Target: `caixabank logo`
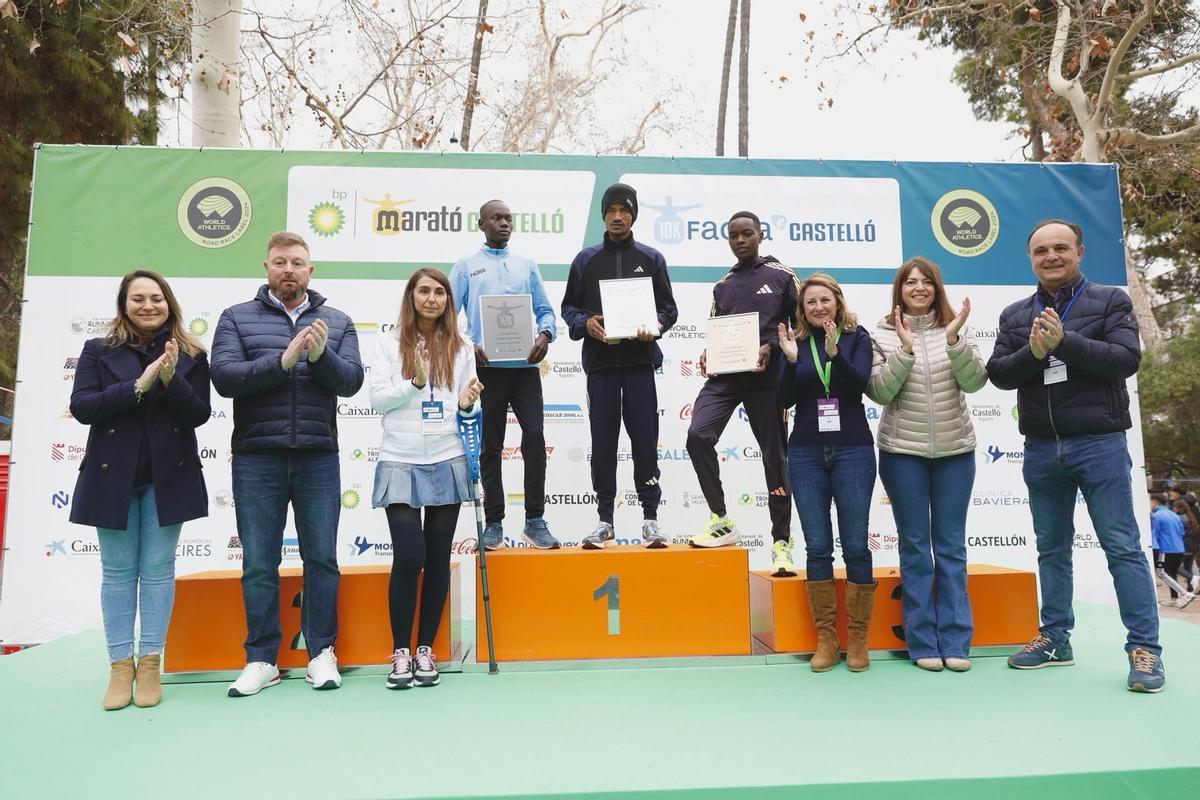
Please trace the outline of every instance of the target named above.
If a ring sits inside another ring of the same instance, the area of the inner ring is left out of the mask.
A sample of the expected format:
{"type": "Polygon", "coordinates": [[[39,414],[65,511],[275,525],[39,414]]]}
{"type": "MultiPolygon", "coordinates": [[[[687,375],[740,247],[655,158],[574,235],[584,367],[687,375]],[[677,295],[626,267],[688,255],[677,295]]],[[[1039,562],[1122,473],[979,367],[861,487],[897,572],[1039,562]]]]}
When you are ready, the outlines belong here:
{"type": "Polygon", "coordinates": [[[185,238],[197,245],[209,249],[226,247],[239,239],[249,227],[252,214],[251,200],[245,189],[234,181],[223,177],[209,177],[195,182],[182,193],[177,208],[178,225],[185,238]]]}
{"type": "Polygon", "coordinates": [[[993,204],[982,194],[968,189],[955,189],[942,195],[934,205],[931,216],[932,231],[939,244],[950,253],[964,257],[979,256],[991,248],[997,239],[1000,229],[1000,219],[993,204]]]}
{"type": "Polygon", "coordinates": [[[97,557],[101,554],[98,542],[79,538],[70,540],[64,538],[60,539],[53,539],[45,543],[45,557],[54,558],[58,556],[74,556],[97,557]]]}

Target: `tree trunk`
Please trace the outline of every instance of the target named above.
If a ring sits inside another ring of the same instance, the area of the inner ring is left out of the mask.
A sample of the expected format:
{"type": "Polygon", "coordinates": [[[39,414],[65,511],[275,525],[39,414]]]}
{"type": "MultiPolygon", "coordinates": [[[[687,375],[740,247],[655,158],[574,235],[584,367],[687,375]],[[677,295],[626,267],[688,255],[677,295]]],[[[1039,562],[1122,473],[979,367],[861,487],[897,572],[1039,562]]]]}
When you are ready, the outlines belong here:
{"type": "Polygon", "coordinates": [[[730,0],[721,82],[717,123],[716,148],[715,155],[724,156],[724,141],[726,124],[729,84],[733,47],[736,29],[738,4],[738,0],[730,0]]]}
{"type": "Polygon", "coordinates": [[[739,129],[738,138],[739,156],[748,157],[749,128],[748,111],[748,82],[749,60],[750,18],[750,0],[742,0],[741,9],[741,30],[739,50],[739,129]]]}
{"type": "Polygon", "coordinates": [[[481,59],[482,45],[488,4],[488,0],[479,0],[476,32],[473,44],[467,89],[464,105],[463,121],[459,138],[459,144],[464,151],[469,150],[471,129],[474,108],[476,104],[477,85],[481,59]]]}
{"type": "Polygon", "coordinates": [[[192,52],[193,69],[191,86],[193,111],[192,146],[239,147],[240,84],[238,73],[241,0],[193,0],[192,52]]]}
{"type": "Polygon", "coordinates": [[[1158,351],[1162,342],[1162,331],[1153,312],[1153,307],[1146,288],[1147,281],[1140,273],[1127,240],[1124,249],[1127,282],[1135,316],[1137,320],[1144,350],[1152,354],[1158,351]]]}

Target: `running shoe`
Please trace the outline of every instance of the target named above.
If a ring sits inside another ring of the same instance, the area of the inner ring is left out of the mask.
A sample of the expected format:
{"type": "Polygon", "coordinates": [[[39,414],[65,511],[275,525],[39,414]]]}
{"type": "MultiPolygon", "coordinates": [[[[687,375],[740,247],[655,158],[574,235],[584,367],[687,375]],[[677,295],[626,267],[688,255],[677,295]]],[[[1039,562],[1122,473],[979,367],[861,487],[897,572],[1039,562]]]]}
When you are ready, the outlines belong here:
{"type": "Polygon", "coordinates": [[[1162,692],[1165,684],[1165,672],[1161,657],[1153,652],[1141,648],[1137,648],[1129,653],[1130,669],[1127,686],[1130,691],[1152,693],[1162,692]]]}
{"type": "Polygon", "coordinates": [[[522,531],[523,538],[534,548],[548,550],[559,549],[562,545],[551,533],[543,518],[531,518],[526,521],[522,531]]]}
{"type": "Polygon", "coordinates": [[[419,646],[416,651],[415,662],[416,666],[414,674],[414,681],[419,686],[434,686],[439,683],[440,677],[436,666],[435,659],[430,647],[426,646],[419,646]]]}
{"type": "Polygon", "coordinates": [[[779,577],[791,577],[796,575],[795,568],[791,555],[791,540],[776,540],[772,546],[773,557],[771,567],[771,575],[779,577]]]}
{"type": "Polygon", "coordinates": [[[715,514],[712,514],[706,529],[689,540],[690,546],[710,548],[736,544],[740,541],[740,536],[732,520],[728,517],[719,517],[715,514]]]}
{"type": "Polygon", "coordinates": [[[387,689],[405,689],[410,687],[414,679],[413,668],[413,660],[408,648],[401,648],[394,651],[392,658],[392,668],[390,673],[387,677],[387,689]]]}
{"type": "Polygon", "coordinates": [[[608,523],[600,521],[592,532],[582,540],[581,544],[583,549],[595,550],[596,549],[603,549],[607,544],[615,539],[615,533],[612,525],[608,523]]]}
{"type": "Polygon", "coordinates": [[[662,549],[668,547],[668,541],[665,536],[661,534],[656,520],[644,520],[642,527],[642,538],[644,545],[647,549],[662,549]]]}
{"type": "Polygon", "coordinates": [[[1053,666],[1064,666],[1073,664],[1073,653],[1069,642],[1058,642],[1040,633],[1019,651],[1008,658],[1008,666],[1018,669],[1036,669],[1053,666]]]}

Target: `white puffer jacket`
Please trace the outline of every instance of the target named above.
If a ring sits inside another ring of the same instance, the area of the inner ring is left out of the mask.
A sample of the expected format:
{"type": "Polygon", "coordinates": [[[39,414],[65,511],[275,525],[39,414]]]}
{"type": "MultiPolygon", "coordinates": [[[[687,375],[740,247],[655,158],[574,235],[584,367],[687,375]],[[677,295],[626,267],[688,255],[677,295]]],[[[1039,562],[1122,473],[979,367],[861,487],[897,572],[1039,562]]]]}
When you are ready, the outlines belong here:
{"type": "Polygon", "coordinates": [[[877,437],[878,449],[888,452],[934,458],[967,453],[975,448],[976,440],[965,394],[977,391],[987,383],[986,367],[972,338],[964,328],[953,346],[947,346],[945,327],[936,325],[933,312],[921,316],[905,315],[913,336],[913,355],[904,353],[892,321],[887,318],[878,324],[873,334],[874,352],[873,366],[866,393],[874,401],[884,406],[877,437]]]}

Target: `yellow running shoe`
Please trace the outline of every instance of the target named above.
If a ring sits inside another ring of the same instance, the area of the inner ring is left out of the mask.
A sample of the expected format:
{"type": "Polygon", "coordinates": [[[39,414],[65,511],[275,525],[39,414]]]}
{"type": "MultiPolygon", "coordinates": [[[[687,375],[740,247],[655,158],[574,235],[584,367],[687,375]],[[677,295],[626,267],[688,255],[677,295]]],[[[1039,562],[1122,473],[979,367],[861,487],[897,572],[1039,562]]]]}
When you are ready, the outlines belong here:
{"type": "Polygon", "coordinates": [[[689,540],[690,546],[710,548],[736,544],[740,541],[740,536],[732,520],[728,517],[719,517],[715,514],[712,514],[706,529],[689,540]]]}
{"type": "Polygon", "coordinates": [[[776,540],[772,546],[773,558],[771,568],[771,575],[779,577],[791,577],[796,575],[794,564],[791,555],[791,540],[776,540]]]}

